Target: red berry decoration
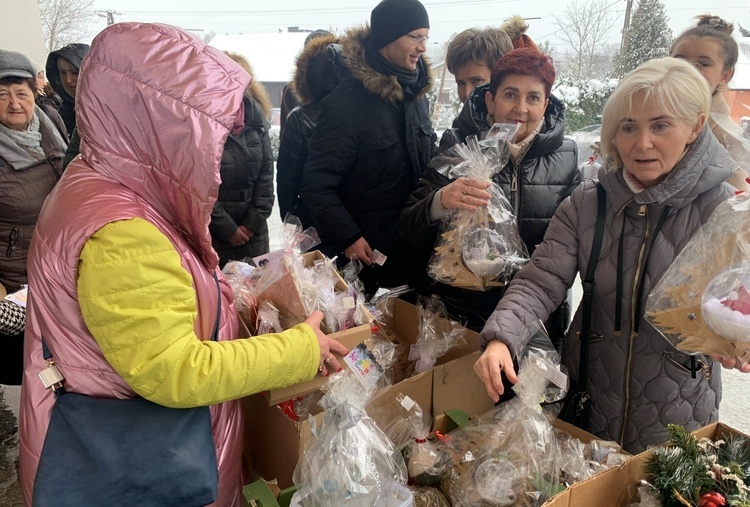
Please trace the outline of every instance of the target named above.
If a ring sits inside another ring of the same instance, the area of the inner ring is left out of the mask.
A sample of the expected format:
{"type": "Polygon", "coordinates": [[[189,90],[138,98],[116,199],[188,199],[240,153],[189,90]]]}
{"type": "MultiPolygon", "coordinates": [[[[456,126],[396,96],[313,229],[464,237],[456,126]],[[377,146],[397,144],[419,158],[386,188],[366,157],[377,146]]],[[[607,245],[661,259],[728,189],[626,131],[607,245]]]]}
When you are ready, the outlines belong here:
{"type": "Polygon", "coordinates": [[[699,507],[724,507],[727,505],[725,499],[721,493],[715,492],[711,492],[705,494],[700,497],[699,503],[699,507]]]}

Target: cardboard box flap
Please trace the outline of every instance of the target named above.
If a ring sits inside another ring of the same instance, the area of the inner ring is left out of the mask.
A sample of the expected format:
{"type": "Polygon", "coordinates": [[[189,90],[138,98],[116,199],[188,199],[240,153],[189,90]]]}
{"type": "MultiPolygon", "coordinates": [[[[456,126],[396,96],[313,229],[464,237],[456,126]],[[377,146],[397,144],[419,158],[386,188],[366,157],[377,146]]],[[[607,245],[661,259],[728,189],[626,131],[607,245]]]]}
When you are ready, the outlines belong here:
{"type": "MultiPolygon", "coordinates": [[[[285,401],[317,391],[326,382],[327,378],[317,375],[313,379],[291,386],[275,389],[264,393],[269,405],[276,405],[285,401]]],[[[329,337],[338,341],[350,350],[360,343],[367,340],[371,337],[371,329],[369,323],[348,330],[328,335],[329,337]]],[[[349,369],[340,355],[333,353],[344,369],[349,369]]]]}

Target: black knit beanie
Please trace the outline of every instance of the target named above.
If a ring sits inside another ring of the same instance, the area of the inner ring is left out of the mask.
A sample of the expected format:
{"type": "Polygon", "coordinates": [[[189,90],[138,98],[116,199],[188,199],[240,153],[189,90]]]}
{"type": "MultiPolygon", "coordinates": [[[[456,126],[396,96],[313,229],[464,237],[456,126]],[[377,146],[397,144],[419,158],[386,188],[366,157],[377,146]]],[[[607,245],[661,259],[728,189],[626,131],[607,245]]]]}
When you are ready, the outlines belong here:
{"type": "Polygon", "coordinates": [[[425,7],[417,0],[383,0],[372,10],[370,23],[372,35],[372,44],[375,49],[380,49],[415,29],[429,28],[429,18],[425,7]]]}

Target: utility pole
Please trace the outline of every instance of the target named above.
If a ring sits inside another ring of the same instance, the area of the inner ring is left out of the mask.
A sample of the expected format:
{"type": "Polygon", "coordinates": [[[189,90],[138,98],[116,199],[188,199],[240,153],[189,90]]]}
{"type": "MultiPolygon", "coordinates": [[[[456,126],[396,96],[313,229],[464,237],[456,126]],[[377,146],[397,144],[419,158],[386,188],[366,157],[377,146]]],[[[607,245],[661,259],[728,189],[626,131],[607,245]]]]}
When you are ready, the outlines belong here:
{"type": "Polygon", "coordinates": [[[621,51],[624,46],[626,36],[629,30],[631,13],[633,0],[626,0],[626,6],[624,23],[622,31],[621,51]]]}
{"type": "Polygon", "coordinates": [[[107,26],[110,26],[116,23],[115,22],[114,16],[117,15],[121,15],[121,13],[111,10],[108,10],[104,11],[97,11],[96,14],[100,17],[105,17],[107,20],[107,26]]]}

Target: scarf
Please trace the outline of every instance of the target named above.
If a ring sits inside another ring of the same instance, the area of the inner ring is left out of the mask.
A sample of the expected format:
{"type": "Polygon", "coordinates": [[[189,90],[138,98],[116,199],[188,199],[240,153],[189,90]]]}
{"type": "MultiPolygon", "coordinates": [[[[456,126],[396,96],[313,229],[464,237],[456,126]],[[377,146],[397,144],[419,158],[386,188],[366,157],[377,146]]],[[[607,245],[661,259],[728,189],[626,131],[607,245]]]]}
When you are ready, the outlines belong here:
{"type": "Polygon", "coordinates": [[[539,133],[544,123],[544,119],[542,118],[532,132],[523,139],[516,143],[509,143],[509,149],[512,160],[516,163],[523,157],[530,146],[532,142],[539,133]]]}
{"type": "Polygon", "coordinates": [[[624,180],[630,190],[635,194],[637,194],[645,190],[645,186],[638,181],[627,169],[623,167],[622,172],[624,180]]]}
{"type": "Polygon", "coordinates": [[[373,49],[370,43],[368,41],[368,55],[372,55],[369,62],[375,69],[388,76],[395,76],[398,82],[405,88],[416,85],[419,77],[419,69],[415,69],[414,71],[403,69],[393,64],[389,61],[377,50],[373,49]]]}
{"type": "Polygon", "coordinates": [[[41,145],[42,135],[40,131],[40,120],[35,110],[32,118],[26,130],[22,131],[11,129],[0,123],[0,131],[9,137],[17,144],[32,153],[37,155],[46,156],[41,145]]]}

